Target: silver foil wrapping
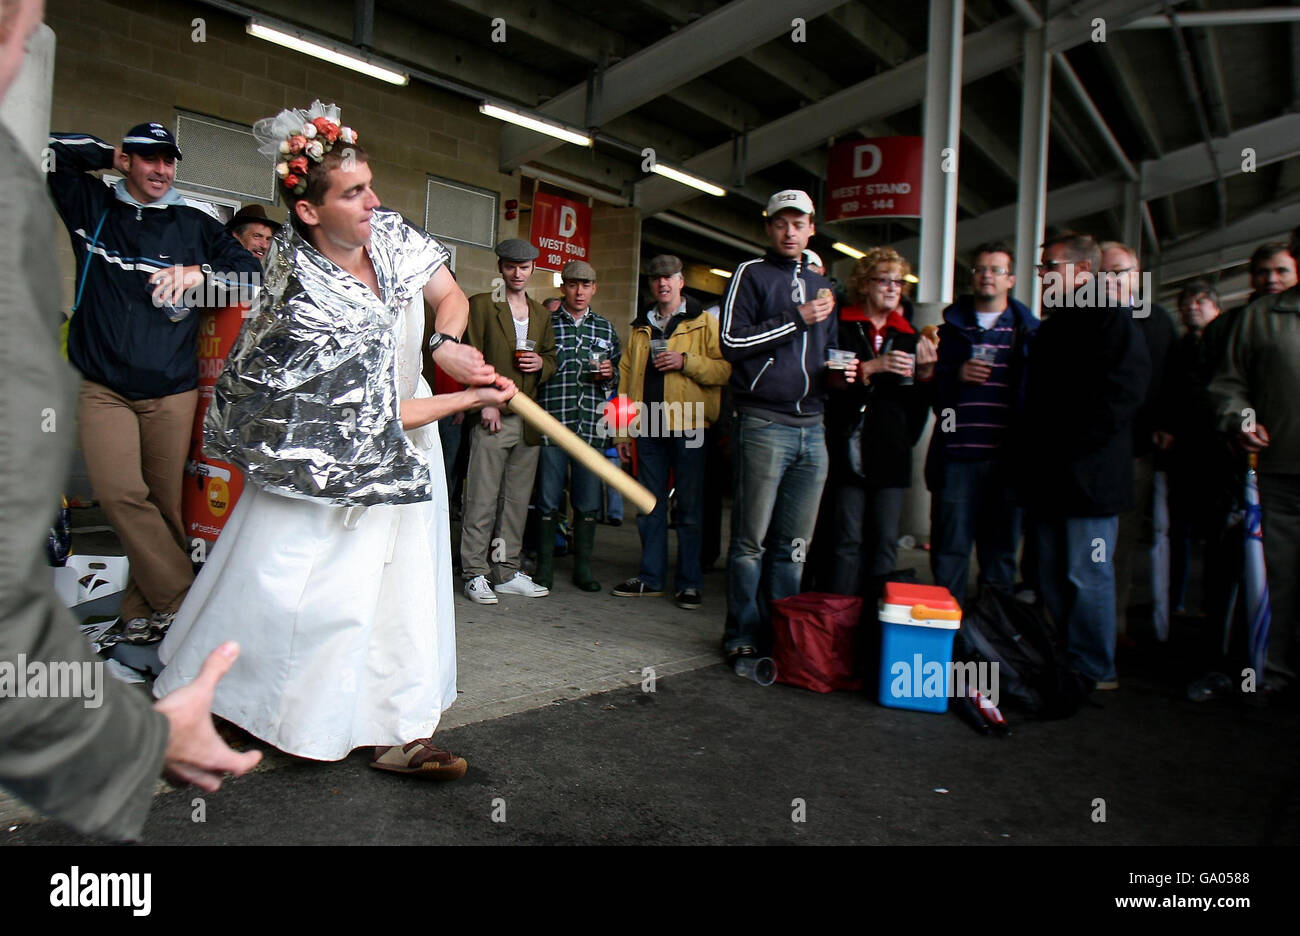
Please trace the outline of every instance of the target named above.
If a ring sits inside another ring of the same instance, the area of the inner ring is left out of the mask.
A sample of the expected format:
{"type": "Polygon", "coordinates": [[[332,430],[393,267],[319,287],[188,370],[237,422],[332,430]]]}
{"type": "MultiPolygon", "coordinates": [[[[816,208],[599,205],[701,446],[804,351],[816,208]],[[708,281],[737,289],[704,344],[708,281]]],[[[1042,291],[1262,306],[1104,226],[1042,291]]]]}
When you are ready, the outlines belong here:
{"type": "Polygon", "coordinates": [[[284,495],[311,498],[342,506],[416,503],[431,496],[429,464],[409,442],[401,425],[394,363],[397,321],[450,254],[428,234],[410,225],[396,212],[378,208],[372,213],[370,253],[383,298],[322,255],[285,223],[277,233],[267,259],[264,284],[218,378],[204,424],[205,454],[241,467],[248,482],[284,495]]]}

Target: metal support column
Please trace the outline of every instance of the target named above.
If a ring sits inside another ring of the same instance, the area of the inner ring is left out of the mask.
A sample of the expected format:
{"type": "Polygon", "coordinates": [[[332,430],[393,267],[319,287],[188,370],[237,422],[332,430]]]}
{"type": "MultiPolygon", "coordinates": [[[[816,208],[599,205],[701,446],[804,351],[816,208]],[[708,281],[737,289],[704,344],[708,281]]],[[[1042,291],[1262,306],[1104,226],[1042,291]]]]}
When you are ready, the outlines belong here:
{"type": "MultiPolygon", "coordinates": [[[[942,309],[953,300],[963,56],[964,0],[930,0],[925,94],[922,105],[923,159],[921,198],[921,224],[917,263],[918,286],[914,322],[917,327],[941,322],[942,309]]],[[[904,497],[899,533],[919,544],[928,539],[930,528],[930,498],[923,476],[925,458],[913,458],[912,482],[904,497]]],[[[929,420],[918,442],[917,451],[927,451],[934,422],[929,420]]],[[[906,566],[912,557],[900,554],[899,565],[906,566]]]]}
{"type": "Polygon", "coordinates": [[[1026,30],[1024,37],[1024,65],[1019,164],[1020,172],[1016,218],[1015,269],[1016,281],[1014,296],[1039,316],[1039,290],[1035,272],[1039,245],[1042,241],[1045,223],[1051,64],[1045,45],[1045,29],[1026,30]]]}
{"type": "Polygon", "coordinates": [[[949,303],[953,298],[961,102],[963,45],[964,0],[930,0],[926,86],[923,108],[924,156],[921,197],[921,225],[918,262],[919,285],[916,297],[920,303],[949,303]]]}

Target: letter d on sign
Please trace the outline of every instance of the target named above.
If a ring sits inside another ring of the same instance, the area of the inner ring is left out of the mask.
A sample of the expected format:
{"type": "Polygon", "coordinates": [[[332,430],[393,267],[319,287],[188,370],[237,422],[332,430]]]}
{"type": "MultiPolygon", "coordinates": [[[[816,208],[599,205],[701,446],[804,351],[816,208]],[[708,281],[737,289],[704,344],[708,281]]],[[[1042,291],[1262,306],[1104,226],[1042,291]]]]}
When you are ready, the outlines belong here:
{"type": "Polygon", "coordinates": [[[873,144],[867,144],[856,148],[852,151],[854,156],[853,177],[858,178],[873,176],[880,169],[882,161],[882,155],[879,147],[873,144]],[[868,167],[863,166],[864,155],[870,158],[870,163],[868,167]]]}
{"type": "Polygon", "coordinates": [[[558,234],[563,238],[569,238],[576,232],[577,224],[577,219],[575,211],[571,206],[561,206],[560,213],[560,218],[558,234]]]}

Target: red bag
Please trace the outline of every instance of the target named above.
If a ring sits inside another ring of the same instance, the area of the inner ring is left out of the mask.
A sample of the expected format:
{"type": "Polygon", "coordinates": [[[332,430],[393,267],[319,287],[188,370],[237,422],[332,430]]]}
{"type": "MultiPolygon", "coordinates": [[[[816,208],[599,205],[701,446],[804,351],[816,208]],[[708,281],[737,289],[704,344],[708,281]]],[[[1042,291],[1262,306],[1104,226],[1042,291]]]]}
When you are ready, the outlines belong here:
{"type": "Polygon", "coordinates": [[[776,681],[824,693],[844,689],[862,689],[863,682],[856,667],[859,621],[863,604],[863,598],[825,593],[806,593],[771,602],[771,621],[773,636],[772,658],[776,665],[776,681]]]}

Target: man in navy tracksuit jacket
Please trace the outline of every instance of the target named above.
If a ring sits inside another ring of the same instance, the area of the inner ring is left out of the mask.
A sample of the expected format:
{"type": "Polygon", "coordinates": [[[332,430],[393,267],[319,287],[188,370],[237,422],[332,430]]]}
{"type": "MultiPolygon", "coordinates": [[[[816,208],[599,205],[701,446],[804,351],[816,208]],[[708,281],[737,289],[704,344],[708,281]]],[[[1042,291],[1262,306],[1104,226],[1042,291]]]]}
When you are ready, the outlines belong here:
{"type": "MultiPolygon", "coordinates": [[[[734,272],[721,311],[721,353],[732,365],[730,388],[737,415],[733,436],[734,495],[728,576],[728,612],[723,644],[729,660],[757,653],[757,628],[767,612],[767,602],[797,593],[828,468],[822,412],[828,385],[827,350],[836,347],[836,324],[830,280],[803,267],[802,254],[814,232],[812,200],[802,191],[782,191],[768,201],[766,227],[772,248],[765,257],[744,262],[734,272]],[[771,544],[769,594],[759,598],[765,543],[771,544]]],[[[853,380],[854,369],[847,370],[845,380],[853,380]]]]}
{"type": "Polygon", "coordinates": [[[261,264],[212,217],[188,205],[172,187],[180,151],[168,129],[153,122],[129,130],[119,149],[86,134],[54,134],[49,143],[54,165],[47,182],[56,207],[68,231],[77,263],[76,300],[68,331],[68,356],[83,377],[78,406],[79,439],[94,492],[123,544],[130,563],[130,577],[119,613],[125,636],[135,643],[159,639],[194,578],[181,518],[181,493],[197,398],[197,314],[187,307],[243,299],[260,278],[261,264]],[[125,176],[112,189],[90,173],[112,168],[125,176]]]}

